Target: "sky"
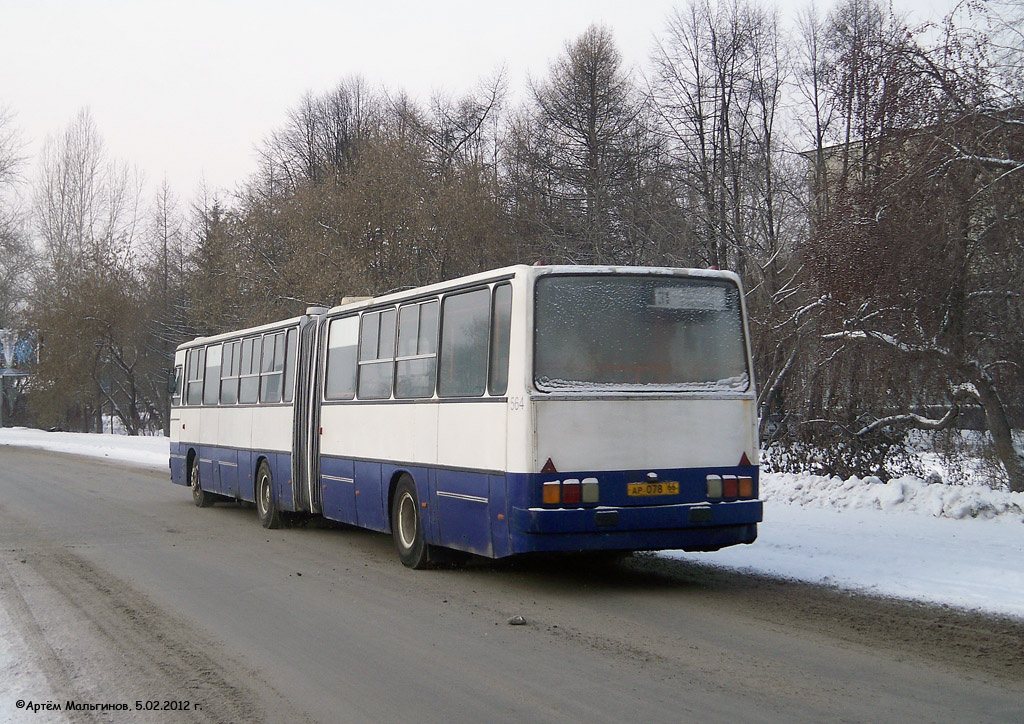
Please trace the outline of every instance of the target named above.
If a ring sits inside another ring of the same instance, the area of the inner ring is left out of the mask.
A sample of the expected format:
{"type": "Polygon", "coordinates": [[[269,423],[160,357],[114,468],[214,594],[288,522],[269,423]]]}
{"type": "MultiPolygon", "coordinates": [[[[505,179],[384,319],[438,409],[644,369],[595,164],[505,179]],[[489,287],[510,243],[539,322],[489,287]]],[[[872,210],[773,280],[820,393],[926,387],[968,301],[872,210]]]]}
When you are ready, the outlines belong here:
{"type": "MultiPolygon", "coordinates": [[[[475,0],[277,0],[0,0],[0,106],[12,111],[29,159],[23,174],[31,179],[44,140],[61,132],[82,108],[88,108],[111,156],[138,166],[152,186],[166,179],[179,198],[190,201],[201,187],[231,191],[256,170],[256,147],[283,121],[305,92],[323,93],[345,79],[359,74],[373,87],[404,91],[424,103],[436,92],[460,96],[504,65],[513,97],[523,97],[529,77],[541,78],[566,44],[595,22],[611,28],[627,66],[642,69],[669,12],[681,3],[670,0],[511,0],[498,3],[475,0]]],[[[919,20],[938,20],[957,0],[893,0],[896,8],[919,20]]],[[[792,15],[811,0],[777,0],[783,16],[792,15]]]]}

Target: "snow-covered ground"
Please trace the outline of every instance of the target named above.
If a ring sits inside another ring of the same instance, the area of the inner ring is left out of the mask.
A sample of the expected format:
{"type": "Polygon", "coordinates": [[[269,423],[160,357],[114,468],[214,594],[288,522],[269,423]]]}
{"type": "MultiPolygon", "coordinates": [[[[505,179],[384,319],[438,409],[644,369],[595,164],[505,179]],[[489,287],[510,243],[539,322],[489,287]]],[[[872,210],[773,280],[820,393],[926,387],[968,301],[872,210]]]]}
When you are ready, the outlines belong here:
{"type": "Polygon", "coordinates": [[[0,446],[21,446],[94,457],[118,460],[150,468],[168,469],[169,444],[167,439],[162,437],[132,437],[120,435],[53,432],[23,428],[0,428],[0,446]]]}
{"type": "MultiPolygon", "coordinates": [[[[672,551],[659,555],[888,596],[926,601],[1024,618],[1024,494],[998,491],[980,484],[960,486],[903,477],[886,483],[870,478],[863,480],[787,474],[765,474],[761,480],[765,509],[757,543],[712,553],[690,554],[672,551]]],[[[165,439],[49,432],[7,428],[0,430],[0,445],[19,445],[125,461],[142,466],[167,470],[168,443],[165,439]]]]}

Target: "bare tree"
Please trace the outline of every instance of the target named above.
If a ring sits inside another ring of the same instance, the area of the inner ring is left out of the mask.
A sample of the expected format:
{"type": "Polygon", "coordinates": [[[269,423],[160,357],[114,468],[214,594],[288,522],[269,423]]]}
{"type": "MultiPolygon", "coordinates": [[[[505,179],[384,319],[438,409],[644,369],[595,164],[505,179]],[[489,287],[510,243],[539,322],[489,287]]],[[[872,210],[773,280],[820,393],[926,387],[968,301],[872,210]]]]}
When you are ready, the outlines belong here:
{"type": "Polygon", "coordinates": [[[742,173],[748,161],[751,129],[757,128],[748,115],[751,107],[751,37],[753,19],[747,6],[734,2],[715,7],[705,0],[693,0],[670,16],[665,34],[654,56],[653,94],[665,134],[670,138],[677,177],[687,198],[687,209],[694,218],[696,263],[723,268],[741,268],[746,241],[743,194],[747,193],[742,173]]]}
{"type": "Polygon", "coordinates": [[[109,409],[132,435],[138,433],[146,421],[140,404],[139,363],[145,355],[146,339],[142,333],[146,310],[136,271],[136,244],[140,180],[128,166],[108,160],[101,138],[87,110],[82,111],[59,138],[50,138],[43,150],[39,179],[34,194],[35,219],[45,257],[36,274],[30,318],[39,334],[42,348],[32,390],[41,416],[59,424],[77,424],[85,430],[98,429],[102,407],[109,409]]]}
{"type": "Polygon", "coordinates": [[[51,281],[60,284],[80,269],[107,265],[112,261],[127,263],[135,239],[141,181],[129,166],[111,161],[107,157],[103,141],[88,110],[84,108],[59,138],[50,138],[44,146],[34,201],[34,216],[46,259],[47,271],[51,281]]]}
{"type": "Polygon", "coordinates": [[[188,288],[188,274],[192,245],[192,237],[176,197],[165,179],[156,192],[149,209],[144,226],[139,271],[148,310],[145,332],[145,362],[140,371],[140,385],[146,414],[155,427],[162,427],[166,434],[169,430],[169,397],[167,391],[176,345],[196,335],[189,319],[188,288]]]}
{"type": "MultiPolygon", "coordinates": [[[[4,337],[4,366],[13,367],[12,343],[21,336],[16,330],[22,326],[25,301],[30,290],[30,273],[34,256],[25,231],[25,216],[18,194],[20,183],[20,169],[24,162],[20,136],[14,124],[14,113],[0,105],[0,336],[4,337]]],[[[0,376],[0,420],[9,424],[13,413],[22,407],[24,380],[13,385],[0,376]]]]}
{"type": "Polygon", "coordinates": [[[547,245],[556,258],[587,263],[609,263],[629,256],[628,214],[622,205],[639,162],[635,154],[648,148],[644,142],[637,144],[644,102],[624,68],[610,31],[594,25],[575,41],[567,44],[562,55],[553,63],[545,81],[532,84],[533,110],[521,120],[513,136],[533,151],[519,159],[542,167],[538,172],[548,180],[543,191],[549,198],[545,205],[554,217],[545,225],[551,237],[547,245]]]}
{"type": "Polygon", "coordinates": [[[374,133],[380,121],[381,101],[368,87],[362,78],[355,76],[341,82],[332,90],[320,96],[307,92],[296,106],[288,111],[286,124],[272,133],[260,149],[261,166],[260,183],[270,191],[294,189],[300,182],[322,183],[333,173],[343,170],[352,162],[358,143],[374,133]]]}
{"type": "MultiPolygon", "coordinates": [[[[494,175],[493,165],[495,160],[492,151],[496,140],[488,134],[496,129],[494,122],[501,113],[507,91],[507,79],[504,68],[500,68],[489,78],[481,82],[475,91],[455,101],[445,94],[436,94],[432,101],[429,115],[409,114],[408,121],[429,147],[431,157],[436,160],[437,173],[447,177],[457,170],[477,169],[489,179],[494,175]]],[[[395,105],[396,112],[400,114],[405,111],[395,105]]]]}
{"type": "Polygon", "coordinates": [[[15,127],[13,113],[4,107],[0,107],[0,328],[9,328],[17,325],[16,314],[22,307],[29,288],[29,277],[33,256],[24,230],[25,218],[17,193],[20,184],[20,170],[24,162],[20,137],[15,127]]]}

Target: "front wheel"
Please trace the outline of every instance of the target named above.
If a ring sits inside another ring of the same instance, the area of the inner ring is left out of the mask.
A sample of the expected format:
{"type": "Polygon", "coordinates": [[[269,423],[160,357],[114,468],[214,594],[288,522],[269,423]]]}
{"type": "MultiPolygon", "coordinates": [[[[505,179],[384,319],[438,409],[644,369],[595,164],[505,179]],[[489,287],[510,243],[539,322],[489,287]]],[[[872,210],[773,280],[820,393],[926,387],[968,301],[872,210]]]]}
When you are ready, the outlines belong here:
{"type": "Polygon", "coordinates": [[[189,472],[189,483],[191,490],[194,504],[198,507],[211,507],[215,501],[215,495],[202,489],[200,480],[199,465],[198,457],[193,458],[189,472]]]}
{"type": "Polygon", "coordinates": [[[281,517],[276,505],[273,494],[272,475],[268,464],[265,460],[260,463],[257,473],[255,491],[257,513],[261,524],[264,528],[273,529],[281,527],[281,517]]]}
{"type": "Polygon", "coordinates": [[[429,568],[431,564],[431,548],[424,539],[420,509],[413,480],[407,475],[403,475],[396,487],[391,508],[391,523],[394,541],[401,561],[405,566],[415,569],[429,568]]]}

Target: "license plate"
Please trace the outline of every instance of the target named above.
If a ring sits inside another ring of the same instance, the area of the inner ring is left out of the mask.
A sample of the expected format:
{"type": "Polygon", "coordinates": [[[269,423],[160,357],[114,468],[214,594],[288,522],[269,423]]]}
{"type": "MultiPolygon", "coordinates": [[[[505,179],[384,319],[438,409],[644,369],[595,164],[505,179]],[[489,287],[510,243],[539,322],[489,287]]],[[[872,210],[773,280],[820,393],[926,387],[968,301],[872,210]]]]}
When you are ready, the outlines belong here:
{"type": "Polygon", "coordinates": [[[647,482],[629,483],[627,487],[627,494],[631,497],[664,496],[675,495],[679,495],[679,483],[672,481],[663,481],[661,482],[647,482]]]}

